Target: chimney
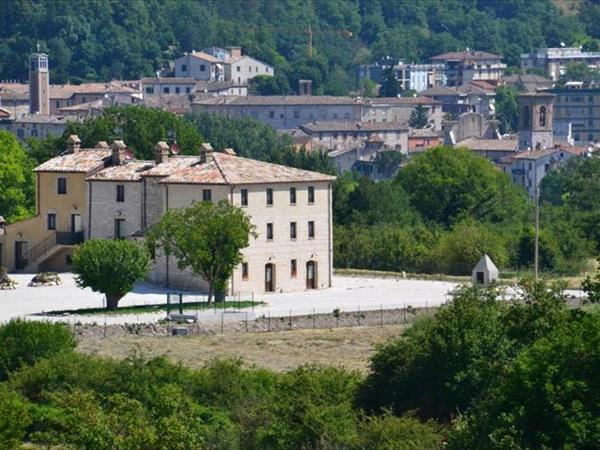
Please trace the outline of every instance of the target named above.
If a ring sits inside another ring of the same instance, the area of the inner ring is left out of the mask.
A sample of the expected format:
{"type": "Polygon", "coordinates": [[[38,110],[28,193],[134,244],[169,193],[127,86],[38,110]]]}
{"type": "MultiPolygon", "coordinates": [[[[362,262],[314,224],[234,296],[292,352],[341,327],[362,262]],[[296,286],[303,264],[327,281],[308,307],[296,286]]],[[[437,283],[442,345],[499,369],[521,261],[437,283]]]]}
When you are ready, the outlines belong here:
{"type": "Polygon", "coordinates": [[[154,148],[155,152],[155,161],[157,165],[166,162],[168,159],[169,147],[165,141],[159,141],[154,148]]]}
{"type": "Polygon", "coordinates": [[[126,157],[125,153],[126,147],[125,143],[121,140],[115,140],[111,146],[112,150],[112,157],[111,161],[114,166],[122,165],[125,163],[126,157]]]}
{"type": "Polygon", "coordinates": [[[213,149],[210,143],[204,143],[201,145],[200,154],[200,160],[202,163],[206,163],[212,161],[213,156],[212,153],[213,153],[213,149]]]}
{"type": "Polygon", "coordinates": [[[238,58],[242,56],[242,48],[238,46],[230,46],[226,49],[230,51],[229,52],[230,58],[238,58]]]}
{"type": "Polygon", "coordinates": [[[98,141],[96,144],[95,148],[102,149],[109,149],[110,147],[106,141],[98,141]]]}
{"type": "Polygon", "coordinates": [[[72,134],[68,137],[67,142],[67,146],[69,154],[70,153],[76,153],[80,151],[81,141],[77,135],[72,134]]]}
{"type": "Polygon", "coordinates": [[[234,149],[232,148],[226,148],[223,150],[223,154],[224,153],[231,156],[236,156],[236,153],[234,149]]]}
{"type": "Polygon", "coordinates": [[[299,80],[298,83],[298,95],[303,96],[311,96],[312,94],[312,80],[299,80]]]}

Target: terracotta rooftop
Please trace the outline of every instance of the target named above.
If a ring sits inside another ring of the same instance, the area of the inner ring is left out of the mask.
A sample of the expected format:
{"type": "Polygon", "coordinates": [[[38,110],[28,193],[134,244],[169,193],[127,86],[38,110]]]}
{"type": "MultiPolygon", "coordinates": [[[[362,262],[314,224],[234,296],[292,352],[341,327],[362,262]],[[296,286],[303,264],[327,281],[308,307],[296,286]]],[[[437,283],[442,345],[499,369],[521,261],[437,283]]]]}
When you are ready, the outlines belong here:
{"type": "Polygon", "coordinates": [[[143,176],[152,176],[163,177],[168,176],[188,167],[200,162],[200,156],[171,156],[163,163],[156,165],[144,173],[143,176]]]}
{"type": "Polygon", "coordinates": [[[214,152],[211,161],[206,163],[200,163],[177,172],[161,181],[162,183],[185,184],[224,184],[229,185],[275,183],[288,182],[334,181],[335,177],[319,173],[235,156],[214,152]]]}
{"type": "Polygon", "coordinates": [[[139,181],[144,174],[144,172],[150,169],[155,165],[154,161],[131,160],[126,162],[125,164],[114,166],[110,166],[102,170],[87,178],[87,180],[96,181],[139,181]]]}
{"type": "Polygon", "coordinates": [[[81,149],[75,153],[71,153],[53,158],[45,162],[34,169],[37,172],[61,172],[84,173],[88,173],[100,168],[104,167],[106,160],[111,154],[111,149],[81,149]]]}
{"type": "Polygon", "coordinates": [[[77,121],[78,120],[75,116],[57,115],[28,114],[24,114],[15,118],[15,123],[25,123],[48,124],[65,124],[69,122],[77,121]]]}
{"type": "Polygon", "coordinates": [[[450,52],[438,55],[431,58],[432,61],[453,61],[451,60],[460,61],[470,60],[485,59],[501,59],[501,56],[494,54],[482,51],[472,51],[468,51],[450,52]]]}
{"type": "Polygon", "coordinates": [[[221,62],[222,63],[223,61],[207,53],[199,51],[195,52],[192,52],[188,54],[191,56],[198,57],[210,62],[215,63],[221,62]]]}
{"type": "Polygon", "coordinates": [[[426,138],[440,137],[439,132],[436,131],[429,128],[424,128],[422,129],[411,129],[409,133],[409,138],[411,137],[422,138],[426,138]]]}
{"type": "Polygon", "coordinates": [[[488,139],[468,138],[457,143],[455,147],[464,147],[474,151],[516,151],[518,147],[518,141],[511,139],[488,139]]]}
{"type": "Polygon", "coordinates": [[[438,85],[420,92],[419,93],[420,96],[426,96],[430,97],[435,96],[460,96],[461,94],[457,90],[446,86],[438,85]]]}
{"type": "Polygon", "coordinates": [[[281,105],[345,105],[360,104],[361,100],[350,97],[336,96],[228,96],[226,97],[216,97],[198,100],[195,104],[220,106],[221,105],[244,106],[281,105]]]}
{"type": "Polygon", "coordinates": [[[365,104],[376,105],[420,105],[418,104],[427,105],[441,105],[441,102],[438,101],[426,96],[419,96],[415,97],[391,97],[373,98],[369,98],[363,99],[365,104]]]}
{"type": "Polygon", "coordinates": [[[142,84],[186,84],[195,85],[197,81],[194,78],[188,77],[145,77],[141,79],[142,84]]]}
{"type": "Polygon", "coordinates": [[[535,160],[553,155],[562,151],[564,151],[560,148],[551,147],[553,148],[550,148],[539,150],[524,151],[516,154],[513,157],[513,159],[535,160]]]}
{"type": "Polygon", "coordinates": [[[311,133],[318,132],[340,131],[343,132],[366,131],[396,131],[398,130],[407,131],[409,127],[406,122],[370,122],[348,121],[313,121],[300,126],[300,128],[311,133]]]}
{"type": "MultiPolygon", "coordinates": [[[[53,85],[49,85],[49,97],[52,99],[68,99],[77,93],[84,94],[94,94],[117,93],[134,94],[140,92],[122,83],[115,81],[105,83],[85,83],[77,85],[73,84],[53,85]]],[[[9,93],[13,93],[28,97],[29,87],[28,83],[0,83],[0,90],[5,90],[9,93]]]]}

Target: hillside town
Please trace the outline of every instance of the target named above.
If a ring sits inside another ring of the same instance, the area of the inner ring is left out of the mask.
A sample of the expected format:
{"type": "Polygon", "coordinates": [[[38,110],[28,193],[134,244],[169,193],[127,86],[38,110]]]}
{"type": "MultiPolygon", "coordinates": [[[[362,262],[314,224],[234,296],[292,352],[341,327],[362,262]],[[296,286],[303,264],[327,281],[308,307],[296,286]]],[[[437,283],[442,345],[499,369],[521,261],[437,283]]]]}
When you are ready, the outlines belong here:
{"type": "Polygon", "coordinates": [[[0,17],[0,449],[38,448],[178,450],[302,449],[307,450],[593,449],[599,447],[600,226],[600,6],[596,0],[515,0],[509,1],[237,0],[66,0],[59,2],[5,0],[0,17]]]}

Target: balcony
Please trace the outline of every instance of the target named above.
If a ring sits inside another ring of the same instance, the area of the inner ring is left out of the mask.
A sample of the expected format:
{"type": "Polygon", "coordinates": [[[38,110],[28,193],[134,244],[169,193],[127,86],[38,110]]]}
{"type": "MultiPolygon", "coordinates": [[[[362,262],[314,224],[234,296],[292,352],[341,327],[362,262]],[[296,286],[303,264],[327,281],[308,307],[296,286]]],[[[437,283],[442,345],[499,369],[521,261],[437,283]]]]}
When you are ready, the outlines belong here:
{"type": "Polygon", "coordinates": [[[76,245],[82,243],[84,240],[84,232],[83,231],[79,232],[56,232],[56,244],[61,245],[76,245]]]}

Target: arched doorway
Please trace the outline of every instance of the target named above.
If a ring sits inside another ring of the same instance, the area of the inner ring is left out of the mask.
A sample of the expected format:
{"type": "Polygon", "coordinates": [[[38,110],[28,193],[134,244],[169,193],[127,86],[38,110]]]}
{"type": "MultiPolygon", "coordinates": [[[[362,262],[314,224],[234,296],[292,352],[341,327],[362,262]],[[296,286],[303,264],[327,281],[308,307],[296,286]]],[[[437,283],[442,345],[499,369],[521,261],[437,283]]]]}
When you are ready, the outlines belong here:
{"type": "Polygon", "coordinates": [[[274,292],[275,290],[275,265],[271,263],[269,263],[265,265],[265,292],[274,292]]]}
{"type": "Polygon", "coordinates": [[[317,278],[317,265],[316,261],[308,261],[306,264],[306,289],[316,289],[318,285],[317,278]]]}

